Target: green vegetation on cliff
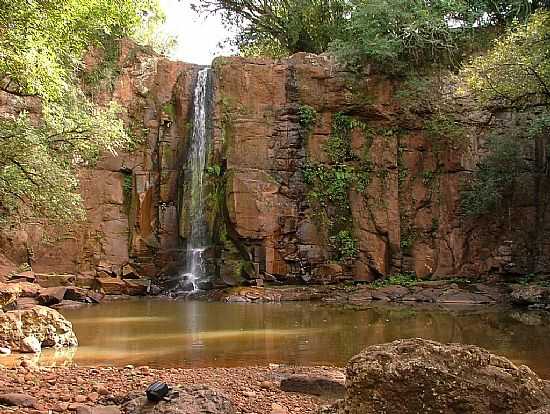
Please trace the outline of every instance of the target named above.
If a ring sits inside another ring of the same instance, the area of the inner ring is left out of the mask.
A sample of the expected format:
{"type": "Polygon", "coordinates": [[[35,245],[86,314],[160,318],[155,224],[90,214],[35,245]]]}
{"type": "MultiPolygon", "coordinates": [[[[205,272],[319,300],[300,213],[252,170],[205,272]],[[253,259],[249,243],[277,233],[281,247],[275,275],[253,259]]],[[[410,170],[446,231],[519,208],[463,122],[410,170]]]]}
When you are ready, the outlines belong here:
{"type": "Polygon", "coordinates": [[[66,1],[0,0],[0,92],[9,103],[10,110],[0,114],[0,213],[2,220],[11,224],[35,217],[44,217],[51,220],[70,221],[84,216],[75,168],[94,162],[102,151],[115,152],[128,146],[131,140],[118,116],[122,109],[114,104],[98,107],[83,93],[79,86],[84,55],[90,47],[103,48],[126,36],[134,36],[141,39],[151,37],[149,28],[163,18],[158,5],[154,0],[70,0],[66,1]]]}

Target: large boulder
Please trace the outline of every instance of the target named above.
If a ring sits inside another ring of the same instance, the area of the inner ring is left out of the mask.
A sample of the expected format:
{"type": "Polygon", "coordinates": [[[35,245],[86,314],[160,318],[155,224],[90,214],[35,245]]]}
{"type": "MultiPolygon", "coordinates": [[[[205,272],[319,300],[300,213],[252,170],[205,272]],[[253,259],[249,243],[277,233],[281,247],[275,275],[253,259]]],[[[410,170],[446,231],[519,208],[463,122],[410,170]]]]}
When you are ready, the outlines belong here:
{"type": "Polygon", "coordinates": [[[231,402],[224,394],[217,390],[209,388],[205,386],[198,385],[192,387],[173,389],[165,400],[157,403],[150,403],[145,396],[134,399],[125,404],[122,408],[123,413],[128,414],[201,414],[205,413],[212,414],[235,414],[236,410],[231,402]]]}
{"type": "Polygon", "coordinates": [[[8,347],[17,352],[27,352],[36,351],[36,347],[30,347],[29,344],[34,344],[38,343],[43,347],[57,347],[55,348],[75,346],[78,344],[77,339],[72,329],[72,324],[63,317],[60,313],[53,309],[41,306],[36,306],[30,309],[12,311],[0,314],[0,345],[8,347]]]}
{"type": "Polygon", "coordinates": [[[476,346],[456,344],[445,345],[422,339],[405,339],[386,344],[371,346],[351,359],[347,367],[346,397],[338,409],[338,413],[355,414],[366,414],[373,413],[398,414],[431,412],[435,413],[464,414],[527,413],[550,403],[550,396],[544,382],[526,366],[516,366],[506,358],[498,356],[476,346]]]}

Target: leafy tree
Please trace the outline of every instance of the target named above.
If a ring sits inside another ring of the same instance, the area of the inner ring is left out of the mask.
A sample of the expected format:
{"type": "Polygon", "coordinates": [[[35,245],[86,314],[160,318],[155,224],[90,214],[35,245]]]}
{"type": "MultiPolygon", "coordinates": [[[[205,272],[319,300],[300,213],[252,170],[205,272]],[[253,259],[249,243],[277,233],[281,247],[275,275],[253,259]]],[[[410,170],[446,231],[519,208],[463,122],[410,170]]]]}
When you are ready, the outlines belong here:
{"type": "Polygon", "coordinates": [[[342,33],[332,44],[332,49],[347,66],[361,68],[367,63],[372,63],[385,65],[384,69],[396,72],[409,72],[413,67],[442,66],[456,69],[465,57],[483,45],[485,37],[493,35],[493,31],[481,30],[487,27],[504,25],[516,19],[525,20],[536,10],[545,6],[546,0],[505,0],[501,1],[485,0],[358,0],[353,2],[349,19],[342,33]]]}
{"type": "Polygon", "coordinates": [[[493,48],[486,54],[474,59],[464,71],[467,80],[470,87],[485,104],[493,103],[500,106],[505,105],[520,109],[529,106],[548,106],[550,102],[550,11],[539,11],[533,15],[527,23],[517,23],[510,28],[507,33],[496,41],[493,48]]]}
{"type": "Polygon", "coordinates": [[[78,86],[78,74],[82,67],[82,58],[87,49],[124,36],[137,35],[160,10],[155,0],[0,0],[0,93],[14,111],[0,115],[0,213],[10,223],[36,216],[62,220],[79,219],[83,214],[76,176],[76,167],[93,161],[101,151],[109,150],[113,152],[127,145],[130,140],[117,116],[119,109],[112,105],[107,108],[98,108],[85,97],[78,86]],[[33,102],[41,108],[41,116],[37,118],[30,115],[26,108],[33,102]]]}
{"type": "Polygon", "coordinates": [[[476,19],[465,3],[459,0],[437,0],[428,2],[424,0],[370,0],[358,2],[352,11],[350,20],[341,39],[336,40],[332,45],[332,49],[339,58],[350,66],[360,68],[366,63],[374,63],[383,65],[395,72],[399,72],[414,65],[419,66],[438,63],[453,65],[463,54],[460,44],[466,35],[472,32],[468,30],[476,19]]]}
{"type": "MultiPolygon", "coordinates": [[[[465,67],[464,74],[470,87],[483,105],[493,110],[515,112],[519,114],[528,110],[530,119],[521,135],[532,140],[534,157],[530,170],[534,180],[534,193],[535,219],[532,238],[532,254],[535,259],[532,263],[532,271],[538,271],[538,258],[542,257],[544,240],[544,226],[550,194],[548,190],[550,184],[548,175],[549,161],[548,146],[550,142],[550,11],[538,10],[524,23],[518,22],[511,26],[503,36],[496,41],[493,48],[487,53],[472,60],[469,66],[465,67]]],[[[506,182],[518,174],[513,168],[504,168],[505,164],[498,169],[492,168],[492,182],[506,182]]],[[[484,164],[480,164],[480,169],[476,174],[476,182],[481,183],[486,182],[484,164]]],[[[497,195],[501,193],[501,189],[496,186],[494,191],[497,195]]],[[[517,141],[518,136],[509,139],[517,141]]],[[[475,183],[471,190],[476,190],[475,183]]],[[[466,203],[469,196],[466,192],[466,203]]]]}
{"type": "Polygon", "coordinates": [[[521,144],[515,137],[503,136],[492,136],[488,142],[488,148],[489,154],[479,163],[477,172],[472,178],[467,187],[461,194],[461,205],[462,209],[465,214],[474,216],[488,213],[501,206],[503,201],[505,192],[511,190],[516,178],[527,171],[527,166],[522,157],[521,148],[521,144]]]}
{"type": "Polygon", "coordinates": [[[350,5],[347,0],[275,0],[271,1],[257,0],[204,0],[194,4],[193,7],[200,12],[220,13],[226,24],[237,28],[238,33],[234,41],[235,45],[241,50],[248,54],[276,55],[289,54],[301,51],[319,53],[326,51],[329,43],[337,37],[346,22],[346,15],[350,5]]]}

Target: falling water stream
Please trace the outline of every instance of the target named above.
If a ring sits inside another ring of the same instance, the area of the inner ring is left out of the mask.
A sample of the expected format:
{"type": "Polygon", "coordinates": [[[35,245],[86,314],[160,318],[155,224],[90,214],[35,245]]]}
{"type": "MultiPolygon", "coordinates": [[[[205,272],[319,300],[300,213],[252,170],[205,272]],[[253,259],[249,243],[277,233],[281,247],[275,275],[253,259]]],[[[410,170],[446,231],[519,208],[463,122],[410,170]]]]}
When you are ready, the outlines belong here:
{"type": "Polygon", "coordinates": [[[190,176],[189,183],[189,198],[185,214],[186,221],[189,225],[186,254],[186,265],[183,277],[187,283],[192,283],[194,291],[199,290],[201,283],[205,280],[206,275],[203,255],[207,246],[208,239],[207,234],[207,226],[204,208],[205,193],[203,184],[209,138],[207,122],[208,111],[209,73],[211,68],[205,68],[199,71],[194,92],[194,116],[187,162],[187,172],[190,176]]]}

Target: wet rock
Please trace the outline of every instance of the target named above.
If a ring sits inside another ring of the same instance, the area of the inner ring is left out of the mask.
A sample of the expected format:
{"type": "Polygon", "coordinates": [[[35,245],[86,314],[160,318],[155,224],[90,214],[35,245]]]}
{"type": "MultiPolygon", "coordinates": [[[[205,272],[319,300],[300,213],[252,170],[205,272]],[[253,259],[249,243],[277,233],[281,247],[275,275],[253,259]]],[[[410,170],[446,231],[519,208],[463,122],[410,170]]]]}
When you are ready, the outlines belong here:
{"type": "Polygon", "coordinates": [[[89,295],[88,294],[88,290],[81,288],[72,286],[67,288],[66,289],[65,294],[63,298],[63,299],[72,301],[83,302],[87,302],[88,300],[89,295]]]}
{"type": "Polygon", "coordinates": [[[124,279],[126,280],[123,280],[125,284],[125,293],[131,296],[142,296],[146,294],[147,292],[147,284],[141,283],[137,280],[132,280],[128,279],[128,280],[124,279]]]}
{"type": "Polygon", "coordinates": [[[162,401],[155,404],[147,401],[146,397],[141,397],[134,399],[127,403],[121,408],[124,414],[198,414],[206,413],[215,414],[234,414],[236,412],[230,400],[220,391],[203,386],[196,386],[194,387],[182,388],[174,389],[169,395],[166,401],[162,401]]]}
{"type": "Polygon", "coordinates": [[[54,309],[61,309],[78,308],[86,305],[85,304],[85,303],[77,301],[69,300],[64,300],[59,303],[51,306],[54,309]]]}
{"type": "Polygon", "coordinates": [[[438,303],[446,303],[469,304],[486,304],[495,302],[492,298],[482,294],[469,292],[457,289],[450,289],[438,297],[437,300],[438,303]]]}
{"type": "Polygon", "coordinates": [[[284,391],[323,396],[342,397],[345,393],[345,375],[338,371],[335,371],[324,376],[292,375],[281,380],[280,388],[284,391]]]}
{"type": "Polygon", "coordinates": [[[391,301],[395,301],[409,294],[409,289],[405,287],[397,285],[392,285],[377,289],[373,289],[371,293],[373,300],[391,301]]]}
{"type": "Polygon", "coordinates": [[[429,287],[415,287],[412,293],[403,297],[401,301],[405,301],[424,302],[433,303],[437,302],[439,297],[441,296],[444,291],[444,289],[433,288],[429,287]]]}
{"type": "Polygon", "coordinates": [[[37,399],[29,395],[21,393],[9,393],[5,394],[0,394],[0,405],[21,407],[22,408],[35,408],[37,405],[37,399]]]}
{"type": "Polygon", "coordinates": [[[95,292],[87,289],[76,287],[71,286],[66,288],[66,291],[64,296],[64,300],[74,301],[78,302],[87,303],[100,303],[104,295],[98,292],[95,292]]]}
{"type": "Polygon", "coordinates": [[[98,285],[106,295],[120,295],[125,294],[126,290],[126,284],[123,280],[116,278],[108,277],[104,277],[106,278],[101,278],[97,279],[98,285]]]}
{"type": "Polygon", "coordinates": [[[63,287],[53,287],[49,288],[45,288],[41,290],[39,295],[37,299],[39,304],[43,306],[49,306],[60,303],[64,299],[67,288],[63,287]]]}
{"type": "Polygon", "coordinates": [[[129,264],[127,264],[123,266],[122,271],[122,279],[138,279],[141,277],[140,276],[133,266],[129,264]]]}
{"type": "Polygon", "coordinates": [[[530,305],[541,304],[546,305],[550,304],[550,287],[545,287],[534,285],[513,285],[510,295],[512,303],[523,306],[530,305]]]}
{"type": "Polygon", "coordinates": [[[21,351],[25,347],[23,343],[24,339],[28,337],[34,337],[42,347],[68,347],[77,345],[77,340],[72,328],[71,323],[64,318],[60,313],[53,309],[41,306],[36,306],[31,309],[12,311],[0,314],[0,341],[3,345],[8,346],[14,351],[21,351]]]}
{"type": "Polygon", "coordinates": [[[365,414],[374,413],[401,414],[426,412],[491,414],[498,413],[525,413],[550,403],[550,397],[543,381],[526,366],[517,367],[508,360],[475,346],[455,344],[444,345],[436,342],[420,339],[407,339],[381,345],[370,346],[358,355],[351,359],[347,367],[346,397],[339,412],[350,414],[365,414]]]}

